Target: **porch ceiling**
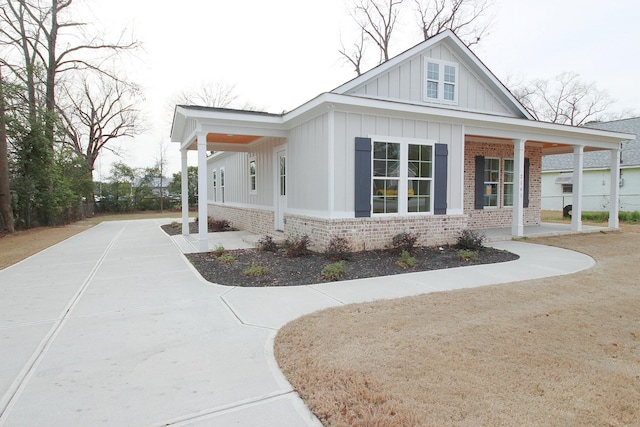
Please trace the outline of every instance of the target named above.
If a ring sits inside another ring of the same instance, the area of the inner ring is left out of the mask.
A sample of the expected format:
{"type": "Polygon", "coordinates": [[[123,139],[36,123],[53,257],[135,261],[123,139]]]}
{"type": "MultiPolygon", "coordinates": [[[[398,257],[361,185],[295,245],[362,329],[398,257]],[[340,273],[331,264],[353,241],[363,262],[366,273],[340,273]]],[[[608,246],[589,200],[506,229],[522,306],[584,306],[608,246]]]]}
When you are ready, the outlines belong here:
{"type": "MultiPolygon", "coordinates": [[[[541,141],[527,140],[525,144],[533,144],[542,148],[542,155],[556,154],[573,153],[573,149],[574,145],[568,144],[541,141]]],[[[465,142],[494,143],[513,145],[513,139],[491,137],[476,135],[465,135],[465,142]]],[[[585,152],[592,151],[604,150],[604,148],[593,147],[587,145],[583,148],[585,152]]]]}
{"type": "MultiPolygon", "coordinates": [[[[257,143],[264,141],[275,139],[284,139],[282,138],[257,135],[235,134],[207,133],[206,135],[207,151],[235,151],[240,152],[245,151],[249,151],[250,147],[257,143]]],[[[194,138],[192,142],[188,145],[187,150],[197,150],[197,138],[194,138]]]]}

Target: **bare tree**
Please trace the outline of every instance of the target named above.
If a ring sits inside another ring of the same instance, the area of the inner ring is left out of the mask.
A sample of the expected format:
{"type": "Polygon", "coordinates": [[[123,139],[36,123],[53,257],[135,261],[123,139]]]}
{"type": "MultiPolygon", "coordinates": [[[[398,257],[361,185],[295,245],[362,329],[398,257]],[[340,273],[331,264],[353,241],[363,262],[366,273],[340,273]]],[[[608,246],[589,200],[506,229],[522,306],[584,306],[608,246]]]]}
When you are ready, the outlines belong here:
{"type": "Polygon", "coordinates": [[[175,104],[190,105],[197,105],[222,108],[226,108],[230,107],[237,101],[238,97],[236,93],[236,86],[221,82],[213,83],[211,82],[201,83],[201,84],[193,89],[182,91],[175,99],[175,104]]]}
{"type": "Polygon", "coordinates": [[[8,149],[5,115],[4,86],[4,82],[2,76],[1,65],[0,68],[0,214],[2,215],[4,226],[9,233],[14,233],[14,222],[13,213],[11,207],[11,196],[9,182],[8,149]]]}
{"type": "Polygon", "coordinates": [[[447,29],[451,30],[468,46],[477,44],[488,29],[489,22],[481,22],[488,10],[493,4],[493,0],[414,0],[416,7],[423,37],[425,40],[447,29]]]}
{"type": "Polygon", "coordinates": [[[98,157],[103,150],[114,151],[108,144],[119,138],[136,135],[141,130],[139,112],[135,105],[141,96],[136,86],[125,83],[119,79],[112,79],[104,75],[98,76],[85,76],[79,84],[61,86],[67,103],[58,109],[62,124],[64,137],[62,142],[72,148],[78,156],[84,159],[87,168],[93,177],[94,166],[98,157]]]}
{"type": "Polygon", "coordinates": [[[351,50],[346,49],[341,39],[341,48],[339,52],[344,58],[346,62],[351,64],[354,68],[354,70],[359,77],[362,73],[362,63],[364,55],[365,49],[365,33],[361,28],[360,35],[360,39],[354,43],[351,50]]]}
{"type": "Polygon", "coordinates": [[[577,73],[565,72],[550,80],[538,79],[528,83],[517,85],[512,91],[514,95],[529,112],[533,116],[538,120],[554,123],[566,124],[576,126],[580,126],[588,122],[608,119],[607,109],[613,102],[607,92],[598,89],[595,84],[582,81],[577,73]]]}
{"type": "Polygon", "coordinates": [[[389,51],[392,35],[400,12],[400,7],[404,0],[355,0],[354,9],[352,16],[359,27],[369,40],[376,44],[379,49],[380,57],[380,63],[387,61],[390,58],[389,51]]]}

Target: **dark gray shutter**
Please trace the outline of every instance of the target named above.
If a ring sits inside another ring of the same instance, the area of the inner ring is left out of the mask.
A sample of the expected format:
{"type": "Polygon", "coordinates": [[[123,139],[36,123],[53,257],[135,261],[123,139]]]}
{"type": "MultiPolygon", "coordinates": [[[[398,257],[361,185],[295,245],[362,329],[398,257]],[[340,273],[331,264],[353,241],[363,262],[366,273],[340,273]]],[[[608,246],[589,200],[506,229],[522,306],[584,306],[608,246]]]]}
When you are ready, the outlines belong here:
{"type": "Polygon", "coordinates": [[[525,157],[524,162],[524,178],[523,187],[524,185],[523,192],[523,207],[528,209],[529,205],[529,181],[530,159],[525,157]]]}
{"type": "Polygon", "coordinates": [[[372,142],[370,138],[355,137],[355,217],[371,217],[371,191],[372,185],[371,162],[372,142]]]}
{"type": "Polygon", "coordinates": [[[447,144],[435,144],[435,158],[434,189],[435,193],[434,202],[434,214],[438,215],[442,215],[446,214],[447,208],[447,194],[448,154],[448,148],[447,144]]]}
{"type": "Polygon", "coordinates": [[[476,156],[475,159],[475,209],[484,209],[484,163],[485,159],[484,156],[476,156]]]}

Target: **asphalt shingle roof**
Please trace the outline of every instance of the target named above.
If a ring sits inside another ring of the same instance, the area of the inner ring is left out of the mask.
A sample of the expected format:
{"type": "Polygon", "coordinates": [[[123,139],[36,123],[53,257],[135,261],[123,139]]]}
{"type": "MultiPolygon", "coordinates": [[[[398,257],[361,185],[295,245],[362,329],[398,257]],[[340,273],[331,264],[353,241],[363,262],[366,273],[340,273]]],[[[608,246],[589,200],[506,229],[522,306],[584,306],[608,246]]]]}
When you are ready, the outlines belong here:
{"type": "MultiPolygon", "coordinates": [[[[640,117],[589,124],[584,126],[597,129],[640,135],[640,117]]],[[[640,138],[636,137],[635,139],[628,141],[622,142],[622,149],[621,156],[622,162],[621,166],[625,167],[630,166],[640,166],[640,138]]],[[[544,156],[542,162],[542,171],[567,170],[573,170],[573,154],[559,154],[544,156]]],[[[584,169],[609,168],[611,160],[609,151],[584,152],[583,165],[584,169]]]]}

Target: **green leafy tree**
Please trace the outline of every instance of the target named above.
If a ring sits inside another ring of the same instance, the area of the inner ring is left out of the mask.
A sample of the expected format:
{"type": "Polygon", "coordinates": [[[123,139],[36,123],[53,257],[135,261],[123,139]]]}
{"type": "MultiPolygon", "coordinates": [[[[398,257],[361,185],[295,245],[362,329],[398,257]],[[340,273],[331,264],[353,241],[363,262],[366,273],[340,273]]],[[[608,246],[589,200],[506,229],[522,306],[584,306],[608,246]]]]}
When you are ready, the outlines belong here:
{"type": "MultiPolygon", "coordinates": [[[[195,166],[189,166],[187,170],[188,184],[188,202],[190,207],[195,206],[197,202],[198,186],[198,168],[195,166]]],[[[181,172],[173,173],[173,179],[167,189],[172,198],[180,200],[182,191],[181,188],[182,176],[181,172]]]]}

